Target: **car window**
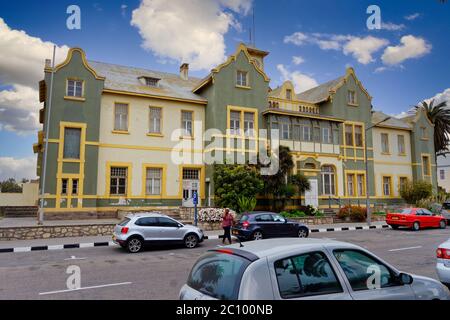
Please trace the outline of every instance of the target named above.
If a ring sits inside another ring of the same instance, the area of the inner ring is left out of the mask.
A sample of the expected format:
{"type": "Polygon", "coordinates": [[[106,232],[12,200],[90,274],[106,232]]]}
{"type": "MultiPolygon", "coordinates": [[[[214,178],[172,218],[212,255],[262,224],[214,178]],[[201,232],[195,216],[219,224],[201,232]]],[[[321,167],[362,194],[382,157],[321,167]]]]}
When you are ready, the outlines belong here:
{"type": "Polygon", "coordinates": [[[403,209],[400,213],[400,214],[404,214],[407,215],[412,213],[412,210],[410,209],[403,209]]]}
{"type": "Polygon", "coordinates": [[[178,227],[178,223],[171,219],[163,217],[160,217],[159,220],[159,225],[162,227],[178,227]]]}
{"type": "Polygon", "coordinates": [[[286,299],[291,298],[338,293],[343,291],[341,286],[325,254],[321,252],[313,252],[281,260],[275,262],[275,270],[277,278],[279,290],[281,297],[286,299]]]}
{"type": "Polygon", "coordinates": [[[394,286],[399,284],[393,272],[375,258],[370,256],[363,252],[356,250],[335,250],[334,255],[344,272],[351,286],[354,291],[376,289],[394,286]]]}
{"type": "Polygon", "coordinates": [[[279,215],[274,215],[273,218],[275,222],[283,222],[283,224],[286,220],[285,218],[279,215]]]}
{"type": "Polygon", "coordinates": [[[239,222],[243,222],[248,220],[249,218],[249,216],[248,215],[244,215],[240,218],[239,222]]]}
{"type": "Polygon", "coordinates": [[[188,278],[187,284],[192,288],[205,294],[212,297],[223,300],[237,300],[242,276],[244,272],[250,263],[248,260],[234,255],[221,253],[208,253],[201,258],[194,266],[188,278]]]}
{"type": "Polygon", "coordinates": [[[259,215],[255,217],[255,221],[260,222],[273,222],[273,218],[272,215],[268,214],[262,214],[264,215],[259,215]]]}
{"type": "Polygon", "coordinates": [[[145,218],[140,218],[134,223],[139,226],[144,226],[148,227],[153,226],[159,226],[159,223],[156,217],[143,217],[145,218]]]}
{"type": "Polygon", "coordinates": [[[131,219],[127,218],[124,218],[119,224],[119,226],[126,226],[131,219]]]}
{"type": "Polygon", "coordinates": [[[424,215],[430,216],[434,214],[430,211],[426,209],[422,209],[423,216],[424,215]]]}

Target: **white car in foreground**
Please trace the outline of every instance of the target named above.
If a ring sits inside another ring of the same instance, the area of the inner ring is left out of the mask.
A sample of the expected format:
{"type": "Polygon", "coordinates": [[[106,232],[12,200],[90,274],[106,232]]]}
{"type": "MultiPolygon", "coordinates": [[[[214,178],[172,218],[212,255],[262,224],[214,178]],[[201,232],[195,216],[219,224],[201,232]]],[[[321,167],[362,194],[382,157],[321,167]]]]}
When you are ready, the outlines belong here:
{"type": "Polygon", "coordinates": [[[437,261],[436,270],[439,277],[440,281],[444,284],[450,289],[450,239],[445,242],[441,244],[438,248],[436,252],[437,254],[437,261]]]}

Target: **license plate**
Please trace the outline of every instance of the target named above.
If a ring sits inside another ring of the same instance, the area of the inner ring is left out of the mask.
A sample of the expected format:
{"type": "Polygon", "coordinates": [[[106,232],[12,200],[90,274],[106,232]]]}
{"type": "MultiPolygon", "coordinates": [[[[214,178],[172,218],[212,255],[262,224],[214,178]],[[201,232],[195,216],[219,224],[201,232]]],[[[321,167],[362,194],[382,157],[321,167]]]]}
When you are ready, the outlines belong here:
{"type": "Polygon", "coordinates": [[[396,217],[392,217],[392,220],[398,220],[400,218],[396,217]]]}

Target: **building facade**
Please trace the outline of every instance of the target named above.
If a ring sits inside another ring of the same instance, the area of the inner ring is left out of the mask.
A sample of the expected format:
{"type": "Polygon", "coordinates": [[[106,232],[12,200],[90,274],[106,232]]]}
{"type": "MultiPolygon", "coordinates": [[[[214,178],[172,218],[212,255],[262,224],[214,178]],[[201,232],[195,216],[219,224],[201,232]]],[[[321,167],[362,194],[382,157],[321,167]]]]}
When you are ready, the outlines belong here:
{"type": "MultiPolygon", "coordinates": [[[[337,206],[337,202],[364,204],[367,192],[372,203],[400,203],[399,188],[408,180],[429,180],[436,189],[436,166],[433,147],[433,126],[423,112],[403,119],[390,118],[372,110],[372,98],[358,79],[353,69],[349,67],[343,76],[302,93],[296,93],[290,81],[275,89],[270,89],[270,80],[264,70],[264,59],[269,53],[241,44],[226,62],[215,68],[203,79],[190,77],[188,64],[181,65],[179,75],[86,60],[84,51],[76,47],[70,50],[66,60],[52,70],[48,63],[45,69],[45,79],[39,83],[41,101],[44,105],[39,114],[44,130],[38,133],[38,141],[33,147],[38,156],[38,176],[42,174],[45,129],[49,131],[45,186],[45,212],[50,215],[71,212],[105,212],[129,208],[149,209],[192,206],[193,193],[197,192],[202,206],[214,205],[213,163],[215,159],[224,159],[225,163],[253,161],[262,145],[266,146],[267,140],[258,129],[266,129],[269,134],[279,132],[279,144],[290,147],[295,163],[295,172],[301,172],[310,178],[312,189],[304,195],[306,202],[321,207],[337,206]],[[54,76],[51,111],[48,115],[51,72],[54,76]],[[365,163],[367,158],[369,170],[366,178],[365,163]],[[365,179],[370,179],[367,191],[365,179]]],[[[268,199],[260,198],[258,204],[261,208],[268,203],[268,199]]]]}
{"type": "Polygon", "coordinates": [[[437,172],[438,186],[442,188],[448,193],[450,193],[450,153],[446,153],[446,156],[442,155],[438,157],[437,164],[437,172]]]}

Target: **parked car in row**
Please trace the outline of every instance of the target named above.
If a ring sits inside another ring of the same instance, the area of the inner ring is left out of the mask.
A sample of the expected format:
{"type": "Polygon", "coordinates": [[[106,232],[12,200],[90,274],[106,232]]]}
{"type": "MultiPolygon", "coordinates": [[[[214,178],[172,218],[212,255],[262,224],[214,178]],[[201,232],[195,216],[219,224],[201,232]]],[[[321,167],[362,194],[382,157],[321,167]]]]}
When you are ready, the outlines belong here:
{"type": "Polygon", "coordinates": [[[430,210],[422,208],[403,208],[400,212],[396,213],[388,213],[386,216],[386,223],[394,229],[398,229],[400,227],[405,227],[410,228],[415,231],[425,228],[438,228],[445,229],[447,225],[446,219],[441,215],[432,213],[430,210]]]}
{"type": "Polygon", "coordinates": [[[442,204],[441,213],[445,218],[447,220],[447,224],[450,225],[450,202],[445,202],[442,204]]]}
{"type": "Polygon", "coordinates": [[[352,244],[325,239],[291,239],[271,239],[251,242],[243,244],[236,244],[211,250],[200,257],[192,268],[186,284],[182,287],[179,298],[183,300],[210,300],[214,299],[229,300],[293,300],[298,299],[319,300],[400,300],[404,299],[415,300],[450,300],[450,292],[439,282],[430,278],[402,273],[386,262],[361,247],[352,244]]]}
{"type": "Polygon", "coordinates": [[[450,290],[450,239],[440,245],[439,246],[436,252],[437,257],[437,261],[436,270],[439,278],[441,282],[447,286],[450,290]]]}
{"type": "Polygon", "coordinates": [[[259,240],[267,238],[284,237],[296,237],[305,238],[309,236],[309,228],[303,224],[289,220],[278,214],[270,212],[256,211],[242,215],[237,224],[232,227],[232,235],[242,240],[259,240]]]}
{"type": "Polygon", "coordinates": [[[197,227],[189,225],[185,225],[170,217],[159,213],[139,213],[127,215],[122,222],[115,226],[113,233],[113,241],[117,244],[126,249],[131,253],[136,253],[142,250],[145,245],[154,244],[183,244],[188,248],[195,248],[198,244],[204,240],[204,235],[202,230],[197,227]]]}

